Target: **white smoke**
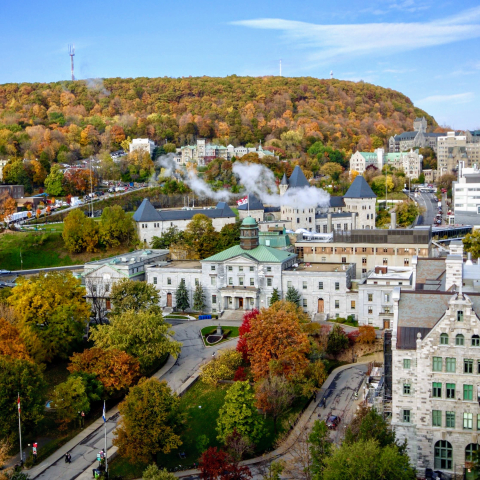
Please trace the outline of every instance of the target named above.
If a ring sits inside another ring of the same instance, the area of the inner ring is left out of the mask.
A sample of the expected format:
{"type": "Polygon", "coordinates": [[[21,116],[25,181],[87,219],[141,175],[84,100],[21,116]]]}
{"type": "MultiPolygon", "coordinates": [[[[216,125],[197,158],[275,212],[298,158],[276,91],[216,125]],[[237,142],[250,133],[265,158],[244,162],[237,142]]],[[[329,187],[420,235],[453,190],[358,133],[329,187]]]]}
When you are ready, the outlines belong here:
{"type": "Polygon", "coordinates": [[[198,177],[194,171],[189,170],[187,174],[186,182],[189,187],[200,197],[206,197],[211,198],[217,201],[229,201],[233,195],[229,191],[225,190],[218,191],[214,191],[206,182],[198,177]]]}
{"type": "Polygon", "coordinates": [[[330,195],[323,190],[313,186],[298,188],[289,188],[284,195],[278,195],[277,188],[273,172],[263,165],[239,162],[233,163],[233,171],[239,178],[239,182],[245,187],[246,191],[255,195],[265,204],[277,207],[284,206],[294,208],[328,207],[329,201],[330,195]]]}
{"type": "Polygon", "coordinates": [[[155,162],[155,166],[166,169],[162,176],[167,177],[171,177],[175,173],[177,166],[175,159],[175,155],[172,153],[168,153],[157,158],[155,162]]]}
{"type": "Polygon", "coordinates": [[[86,78],[85,81],[86,85],[88,89],[99,93],[100,95],[109,96],[111,92],[106,89],[104,85],[103,79],[99,78],[86,78]]]}

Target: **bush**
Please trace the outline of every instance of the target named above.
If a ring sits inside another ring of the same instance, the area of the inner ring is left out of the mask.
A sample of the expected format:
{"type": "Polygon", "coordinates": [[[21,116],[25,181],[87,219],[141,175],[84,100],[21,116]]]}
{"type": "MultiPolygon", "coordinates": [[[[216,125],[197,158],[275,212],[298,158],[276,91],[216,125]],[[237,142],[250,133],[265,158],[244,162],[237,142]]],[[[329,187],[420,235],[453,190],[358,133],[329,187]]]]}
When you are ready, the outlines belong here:
{"type": "Polygon", "coordinates": [[[374,327],[366,325],[364,326],[359,327],[359,335],[357,341],[362,344],[371,344],[375,343],[376,337],[376,333],[374,327]]]}
{"type": "Polygon", "coordinates": [[[233,379],[238,368],[242,362],[242,354],[234,350],[226,350],[220,354],[218,358],[211,361],[202,368],[202,381],[207,384],[214,386],[217,386],[220,380],[229,380],[233,379]]]}

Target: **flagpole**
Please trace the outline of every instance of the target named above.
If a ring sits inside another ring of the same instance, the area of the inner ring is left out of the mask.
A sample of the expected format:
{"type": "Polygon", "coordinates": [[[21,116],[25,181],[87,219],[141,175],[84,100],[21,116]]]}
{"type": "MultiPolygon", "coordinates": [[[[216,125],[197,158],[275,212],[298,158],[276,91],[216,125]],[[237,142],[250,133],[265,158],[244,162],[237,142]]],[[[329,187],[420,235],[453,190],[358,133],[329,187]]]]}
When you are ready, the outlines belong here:
{"type": "Polygon", "coordinates": [[[21,422],[20,413],[21,409],[20,404],[20,400],[19,391],[18,393],[18,398],[17,403],[18,407],[19,427],[19,433],[20,453],[20,463],[22,466],[23,462],[22,441],[21,430],[21,422]]]}

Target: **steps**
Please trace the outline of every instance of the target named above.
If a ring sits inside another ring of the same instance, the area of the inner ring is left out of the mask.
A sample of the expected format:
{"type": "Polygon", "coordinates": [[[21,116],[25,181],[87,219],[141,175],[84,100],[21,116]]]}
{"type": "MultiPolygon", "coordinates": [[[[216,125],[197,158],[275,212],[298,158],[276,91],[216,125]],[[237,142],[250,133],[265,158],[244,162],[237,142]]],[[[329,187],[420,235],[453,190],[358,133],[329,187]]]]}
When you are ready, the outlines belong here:
{"type": "Polygon", "coordinates": [[[246,311],[244,310],[225,310],[219,320],[220,321],[228,320],[233,321],[241,321],[243,320],[243,316],[246,311]]]}

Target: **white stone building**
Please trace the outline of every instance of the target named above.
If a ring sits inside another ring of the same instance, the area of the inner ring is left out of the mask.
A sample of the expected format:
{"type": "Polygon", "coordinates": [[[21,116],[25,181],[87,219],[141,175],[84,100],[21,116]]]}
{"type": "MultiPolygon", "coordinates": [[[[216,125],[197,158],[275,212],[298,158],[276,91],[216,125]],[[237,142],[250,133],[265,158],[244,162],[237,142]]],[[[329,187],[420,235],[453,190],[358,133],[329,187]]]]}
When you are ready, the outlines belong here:
{"type": "Polygon", "coordinates": [[[150,157],[152,157],[154,149],[155,149],[155,143],[149,139],[147,138],[139,138],[137,139],[133,139],[130,144],[129,149],[130,153],[134,152],[135,151],[144,151],[148,153],[149,153],[150,157]]]}
{"type": "Polygon", "coordinates": [[[212,220],[212,224],[216,231],[220,231],[224,225],[235,223],[236,219],[235,213],[231,209],[225,202],[219,202],[215,208],[194,208],[174,209],[156,210],[148,199],[144,199],[139,207],[132,217],[136,223],[138,236],[142,242],[146,245],[150,244],[154,236],[160,236],[171,227],[176,227],[181,231],[185,230],[188,224],[196,214],[201,214],[205,215],[212,220]]]}

